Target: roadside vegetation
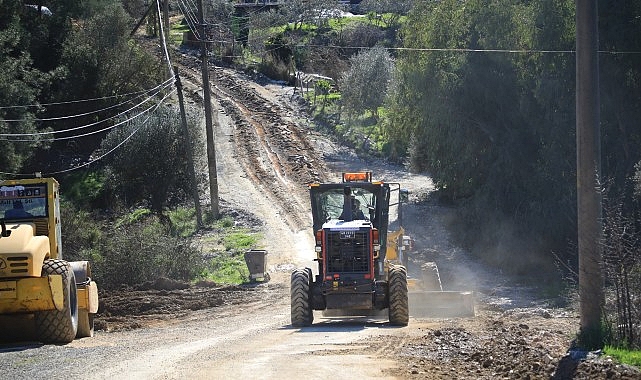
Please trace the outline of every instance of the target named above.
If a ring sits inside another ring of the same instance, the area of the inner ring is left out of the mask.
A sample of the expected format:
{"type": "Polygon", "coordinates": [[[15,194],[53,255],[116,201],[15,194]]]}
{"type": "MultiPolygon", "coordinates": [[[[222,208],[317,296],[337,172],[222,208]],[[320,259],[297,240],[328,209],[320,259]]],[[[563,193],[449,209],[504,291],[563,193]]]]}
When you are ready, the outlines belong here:
{"type": "Polygon", "coordinates": [[[618,348],[611,346],[606,346],[604,350],[606,354],[612,356],[620,362],[635,366],[641,368],[641,351],[637,350],[633,350],[618,348]]]}
{"type": "MultiPolygon", "coordinates": [[[[214,0],[207,3],[209,35],[213,60],[298,85],[319,128],[365,155],[379,157],[431,175],[438,189],[435,198],[455,206],[460,214],[451,227],[456,238],[482,260],[505,271],[551,284],[560,292],[576,278],[576,216],[574,2],[492,0],[392,1],[365,0],[351,10],[356,17],[343,18],[337,10],[347,10],[334,0],[294,0],[277,10],[239,14],[228,1],[214,0]],[[301,84],[302,73],[319,75],[301,84]]],[[[186,167],[188,147],[176,109],[158,104],[171,90],[171,80],[166,81],[167,68],[158,57],[156,24],[149,22],[132,37],[133,27],[148,8],[144,1],[49,1],[50,16],[15,1],[0,0],[0,148],[0,170],[5,178],[14,173],[56,173],[64,193],[64,248],[66,257],[91,259],[96,277],[106,289],[164,276],[190,281],[206,278],[221,282],[243,282],[247,277],[241,253],[261,241],[250,227],[238,227],[235,219],[208,220],[202,232],[195,229],[190,188],[203,185],[203,177],[193,182],[186,167]]],[[[604,328],[612,345],[632,349],[641,347],[640,321],[641,267],[641,130],[636,120],[641,119],[641,55],[627,53],[640,51],[641,4],[600,2],[602,165],[604,195],[604,251],[608,296],[604,328]]],[[[195,27],[193,8],[180,22],[172,24],[170,44],[178,49],[184,32],[195,27]]],[[[198,113],[188,109],[192,135],[198,113]]],[[[170,0],[174,16],[186,11],[170,0]]]]}

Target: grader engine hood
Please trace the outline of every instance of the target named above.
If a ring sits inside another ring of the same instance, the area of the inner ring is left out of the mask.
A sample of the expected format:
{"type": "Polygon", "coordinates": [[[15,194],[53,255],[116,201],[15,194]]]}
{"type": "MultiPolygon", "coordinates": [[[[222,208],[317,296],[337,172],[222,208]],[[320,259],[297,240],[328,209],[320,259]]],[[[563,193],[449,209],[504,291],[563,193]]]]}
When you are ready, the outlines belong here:
{"type": "Polygon", "coordinates": [[[17,223],[15,224],[5,224],[6,228],[0,237],[0,277],[4,278],[13,277],[39,277],[41,274],[41,269],[42,263],[49,250],[49,239],[45,236],[35,236],[35,225],[32,223],[17,223]]]}

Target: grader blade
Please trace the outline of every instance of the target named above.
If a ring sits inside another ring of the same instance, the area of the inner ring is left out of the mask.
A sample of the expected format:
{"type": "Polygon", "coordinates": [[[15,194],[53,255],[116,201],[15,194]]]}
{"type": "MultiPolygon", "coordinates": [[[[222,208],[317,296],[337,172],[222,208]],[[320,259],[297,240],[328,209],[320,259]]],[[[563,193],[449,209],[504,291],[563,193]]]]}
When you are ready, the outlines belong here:
{"type": "Polygon", "coordinates": [[[411,316],[421,318],[442,318],[465,317],[472,317],[475,315],[474,310],[474,297],[472,292],[446,291],[411,291],[408,293],[409,305],[409,311],[411,316]]]}
{"type": "Polygon", "coordinates": [[[435,263],[431,262],[422,265],[422,279],[412,278],[408,279],[408,295],[410,315],[414,317],[434,318],[469,317],[475,315],[474,306],[474,294],[470,291],[444,291],[442,286],[438,269],[435,263]]]}

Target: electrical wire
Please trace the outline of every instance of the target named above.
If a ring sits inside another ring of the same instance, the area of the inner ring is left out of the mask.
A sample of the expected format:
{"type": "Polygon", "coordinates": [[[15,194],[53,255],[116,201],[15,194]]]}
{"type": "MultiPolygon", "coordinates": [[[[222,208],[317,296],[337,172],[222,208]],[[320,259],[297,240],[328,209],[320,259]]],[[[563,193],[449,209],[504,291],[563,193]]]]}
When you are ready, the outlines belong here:
{"type": "MultiPolygon", "coordinates": [[[[113,152],[119,148],[138,132],[141,128],[145,126],[151,116],[150,113],[145,120],[124,139],[119,143],[108,151],[95,158],[92,159],[84,163],[67,169],[43,173],[44,176],[50,176],[54,175],[68,172],[80,169],[98,161],[102,159],[113,152]]],[[[156,104],[149,109],[153,108],[152,112],[156,110],[168,97],[178,90],[174,88],[173,90],[168,93],[156,104]]],[[[34,174],[4,172],[0,172],[0,174],[5,175],[16,177],[26,177],[31,176],[34,174]]],[[[142,113],[140,113],[134,117],[141,116],[142,113]]],[[[131,117],[128,121],[134,120],[131,117]]]]}
{"type": "MultiPolygon", "coordinates": [[[[384,48],[389,51],[405,51],[428,52],[453,52],[474,53],[478,52],[501,53],[530,54],[575,54],[577,50],[553,50],[521,49],[483,49],[461,48],[417,48],[397,47],[395,48],[384,48]]],[[[344,49],[369,50],[373,47],[365,46],[348,46],[326,45],[302,44],[297,44],[296,47],[314,47],[321,48],[344,49]]],[[[602,54],[641,54],[641,51],[612,51],[598,50],[597,53],[602,54]]]]}
{"type": "MultiPolygon", "coordinates": [[[[49,139],[43,139],[39,141],[57,141],[61,140],[74,139],[107,131],[129,122],[137,118],[146,113],[155,111],[166,99],[177,91],[175,84],[175,74],[172,67],[167,48],[166,42],[163,37],[163,48],[171,77],[156,88],[159,88],[156,94],[171,84],[173,88],[157,103],[140,112],[133,116],[111,126],[97,130],[78,135],[49,139]]],[[[80,165],[62,170],[45,173],[45,175],[52,175],[64,173],[76,170],[82,168],[102,159],[113,152],[124,144],[139,131],[142,127],[146,125],[151,115],[150,113],[147,118],[124,139],[111,149],[103,154],[80,165]]],[[[157,11],[160,23],[160,32],[164,34],[159,1],[156,0],[157,11]]],[[[149,97],[135,106],[130,108],[127,112],[140,106],[150,100],[155,94],[149,97]]],[[[15,176],[24,176],[27,174],[0,172],[0,174],[15,176]]],[[[88,127],[82,126],[65,130],[66,131],[76,130],[88,127]]],[[[56,131],[51,133],[61,133],[65,131],[56,131]]],[[[27,135],[35,136],[37,134],[20,134],[27,135]]],[[[95,111],[81,116],[98,112],[95,111]]],[[[116,106],[112,106],[105,109],[110,109],[116,106]]],[[[34,141],[32,138],[26,141],[34,141]]],[[[123,112],[118,115],[123,115],[123,112]]]]}
{"type": "MultiPolygon", "coordinates": [[[[400,47],[396,48],[385,48],[389,51],[427,52],[447,52],[470,53],[496,53],[519,54],[576,54],[575,50],[530,49],[483,49],[461,48],[417,48],[400,47]]],[[[303,44],[297,44],[296,47],[312,47],[337,49],[368,50],[372,48],[368,46],[360,46],[356,47],[352,46],[325,45],[303,44]]],[[[630,55],[641,54],[641,51],[623,51],[599,50],[598,54],[621,55],[630,55]]],[[[200,42],[224,44],[231,44],[231,42],[224,40],[220,40],[204,39],[194,33],[196,39],[200,42]]],[[[266,4],[260,4],[255,6],[250,6],[255,10],[248,12],[246,18],[250,18],[252,15],[260,13],[262,9],[266,8],[266,4]]]]}
{"type": "MultiPolygon", "coordinates": [[[[46,141],[53,141],[66,140],[78,138],[87,136],[99,133],[109,130],[113,129],[123,124],[128,121],[130,121],[147,112],[155,106],[153,105],[148,108],[138,113],[126,120],[104,128],[97,130],[85,133],[62,137],[52,138],[47,138],[35,140],[36,139],[3,139],[12,142],[23,142],[46,141]]],[[[124,115],[126,113],[120,113],[110,118],[111,119],[124,115]]],[[[102,122],[97,122],[92,125],[96,125],[102,122]]],[[[88,126],[83,126],[84,129],[88,126]]],[[[61,131],[53,131],[56,132],[63,132],[61,131]]]]}
{"type": "MultiPolygon", "coordinates": [[[[164,29],[161,9],[159,0],[156,0],[156,5],[159,22],[161,36],[161,40],[163,43],[163,49],[168,67],[169,77],[174,78],[175,76],[169,55],[167,48],[166,40],[165,36],[166,36],[164,29]]],[[[166,21],[169,22],[169,20],[166,21]]]]}
{"type": "Polygon", "coordinates": [[[9,137],[38,136],[56,134],[70,132],[88,128],[118,117],[123,114],[125,114],[139,107],[153,99],[158,94],[163,90],[173,85],[173,82],[166,81],[164,87],[162,87],[142,101],[126,110],[110,117],[96,122],[62,130],[28,133],[6,133],[0,134],[0,140],[4,140],[16,142],[22,141],[23,142],[27,141],[30,142],[35,141],[32,139],[13,139],[1,138],[4,137],[9,137]]]}
{"type": "MultiPolygon", "coordinates": [[[[102,159],[116,150],[126,143],[129,139],[135,135],[142,127],[146,125],[151,116],[151,113],[141,124],[140,126],[133,130],[129,136],[128,136],[118,144],[108,151],[98,157],[91,160],[75,167],[70,168],[63,170],[56,171],[48,173],[45,173],[45,175],[49,176],[68,172],[76,170],[84,167],[89,165],[102,159]]],[[[176,88],[164,96],[156,106],[152,112],[156,110],[166,99],[176,91],[176,88]]]]}
{"type": "Polygon", "coordinates": [[[148,92],[153,90],[163,85],[167,82],[174,80],[171,78],[151,89],[147,89],[129,93],[107,96],[95,98],[83,99],[67,101],[56,102],[25,105],[1,106],[0,105],[0,109],[22,108],[37,107],[56,105],[61,105],[81,103],[94,101],[103,100],[140,94],[148,92]]]}
{"type": "MultiPolygon", "coordinates": [[[[198,20],[194,20],[197,16],[191,16],[190,19],[194,25],[190,25],[189,20],[188,21],[188,25],[193,34],[198,42],[215,43],[221,43],[230,44],[230,42],[223,40],[213,40],[202,37],[195,26],[202,26],[198,20]]],[[[266,4],[260,4],[260,6],[251,8],[259,8],[248,12],[245,18],[249,19],[253,15],[261,13],[261,9],[267,8],[266,4]]],[[[185,11],[183,8],[188,8],[188,4],[185,4],[184,0],[179,0],[179,8],[183,16],[187,17],[186,13],[190,14],[194,14],[193,10],[191,13],[185,11]]],[[[222,23],[208,23],[204,20],[205,27],[212,26],[223,27],[227,28],[229,26],[222,23]]],[[[197,7],[193,0],[186,0],[190,2],[193,8],[197,8],[197,7]]],[[[249,24],[249,21],[245,21],[244,24],[249,24]]],[[[234,40],[237,42],[239,40],[234,40]]]]}
{"type": "Polygon", "coordinates": [[[197,27],[200,23],[194,12],[190,12],[187,5],[185,4],[184,0],[179,0],[179,9],[187,21],[187,25],[194,36],[197,40],[203,39],[199,32],[197,27]]]}
{"type": "MultiPolygon", "coordinates": [[[[58,117],[44,118],[22,119],[4,119],[0,118],[0,121],[9,122],[36,121],[42,122],[43,121],[51,121],[64,120],[76,118],[90,115],[102,112],[111,109],[119,107],[143,96],[145,93],[141,93],[133,98],[111,106],[104,108],[83,113],[80,114],[68,115],[58,117]]],[[[174,79],[172,78],[148,91],[156,90],[159,86],[166,85],[170,81],[174,79]]],[[[20,134],[1,134],[0,132],[0,136],[11,136],[22,135],[20,134]]]]}
{"type": "Polygon", "coordinates": [[[199,23],[195,15],[186,10],[187,6],[184,4],[184,0],[178,0],[178,6],[181,13],[187,22],[187,25],[192,34],[198,39],[202,38],[201,37],[196,27],[199,23]]]}

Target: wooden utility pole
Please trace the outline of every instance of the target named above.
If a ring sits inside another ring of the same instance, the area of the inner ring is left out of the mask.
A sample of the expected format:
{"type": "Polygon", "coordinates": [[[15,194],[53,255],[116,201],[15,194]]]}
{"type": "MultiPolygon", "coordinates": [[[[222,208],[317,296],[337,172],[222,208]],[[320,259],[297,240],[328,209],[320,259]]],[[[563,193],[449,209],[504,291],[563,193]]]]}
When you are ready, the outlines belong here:
{"type": "Polygon", "coordinates": [[[600,111],[598,64],[598,31],[597,0],[576,0],[576,133],[577,155],[577,193],[580,319],[580,331],[579,342],[587,349],[603,348],[602,322],[604,299],[604,281],[602,265],[602,200],[600,178],[601,174],[600,151],[600,111]]]}
{"type": "MultiPolygon", "coordinates": [[[[161,44],[163,48],[164,55],[162,60],[165,61],[168,66],[168,70],[169,74],[168,79],[174,76],[169,56],[169,52],[167,48],[167,40],[166,36],[168,36],[168,26],[166,27],[163,26],[163,22],[160,20],[161,14],[160,4],[158,0],[156,0],[156,4],[158,17],[158,22],[159,28],[161,32],[160,34],[161,44]]],[[[164,19],[164,25],[168,25],[168,19],[164,19]]]]}
{"type": "Polygon", "coordinates": [[[130,34],[130,36],[133,36],[149,14],[151,10],[155,7],[156,4],[155,3],[151,3],[147,9],[144,14],[140,19],[130,34]]]}
{"type": "Polygon", "coordinates": [[[210,189],[211,207],[210,212],[213,219],[219,219],[219,207],[216,160],[214,138],[212,116],[211,97],[210,92],[208,64],[207,45],[206,26],[204,18],[203,0],[198,0],[198,8],[200,23],[201,58],[202,68],[203,94],[206,128],[207,150],[210,189]]]}
{"type": "Polygon", "coordinates": [[[170,37],[170,28],[169,11],[168,13],[169,5],[169,0],[163,0],[163,7],[162,11],[163,11],[165,39],[167,40],[165,41],[169,41],[170,37]]]}
{"type": "Polygon", "coordinates": [[[177,91],[179,102],[179,106],[181,117],[181,121],[187,149],[187,154],[190,178],[192,182],[192,194],[194,201],[195,209],[196,213],[197,229],[201,229],[203,227],[202,212],[199,196],[198,185],[196,178],[191,139],[187,123],[183,94],[182,90],[182,86],[177,67],[174,67],[177,91]]]}

